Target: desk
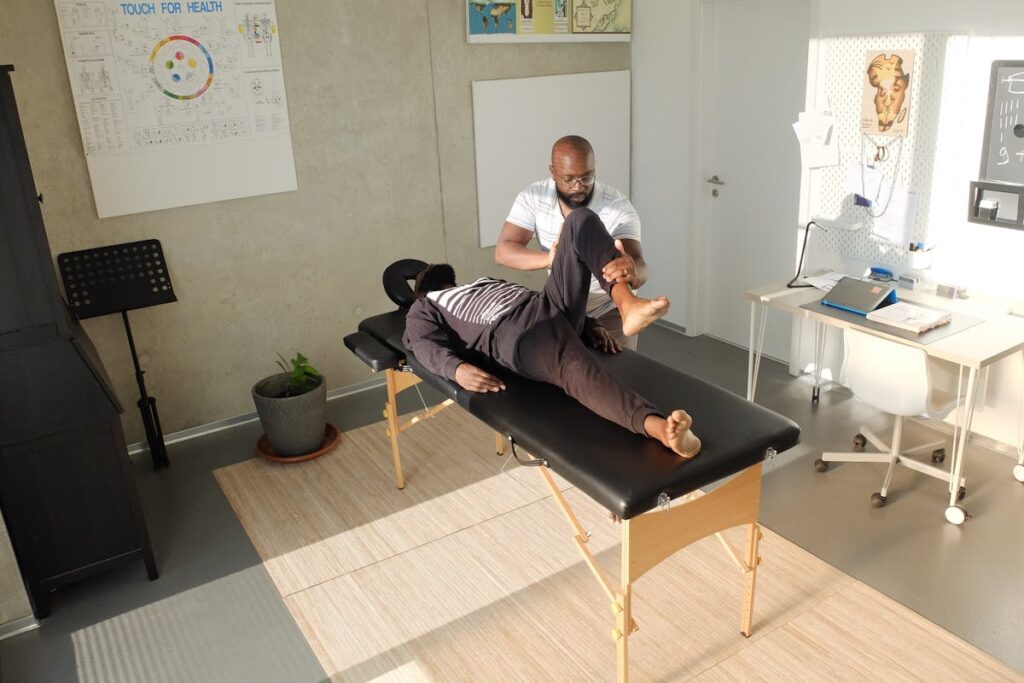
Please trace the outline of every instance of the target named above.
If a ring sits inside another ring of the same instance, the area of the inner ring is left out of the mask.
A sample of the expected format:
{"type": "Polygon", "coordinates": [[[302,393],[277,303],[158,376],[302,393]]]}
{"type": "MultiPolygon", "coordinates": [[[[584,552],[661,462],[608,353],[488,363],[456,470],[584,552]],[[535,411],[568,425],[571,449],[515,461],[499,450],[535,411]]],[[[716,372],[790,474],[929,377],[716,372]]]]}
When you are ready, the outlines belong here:
{"type": "MultiPolygon", "coordinates": [[[[815,322],[815,350],[813,402],[817,402],[820,393],[822,356],[828,327],[853,328],[923,350],[930,356],[951,362],[959,367],[959,390],[964,399],[957,409],[953,435],[953,456],[950,468],[949,487],[949,505],[946,510],[946,519],[953,524],[961,524],[966,518],[966,510],[958,504],[957,496],[963,470],[965,448],[974,412],[979,374],[981,370],[1001,359],[1024,350],[1024,318],[998,313],[971,310],[971,314],[983,318],[983,322],[928,344],[922,344],[874,329],[870,329],[851,321],[831,317],[801,307],[822,297],[823,292],[814,288],[787,288],[783,283],[754,288],[744,294],[751,303],[750,340],[748,356],[747,399],[753,401],[755,396],[768,307],[815,322]]],[[[900,299],[950,309],[954,303],[919,292],[899,289],[900,299]]],[[[1024,454],[1014,469],[1014,477],[1024,482],[1024,454]]]]}

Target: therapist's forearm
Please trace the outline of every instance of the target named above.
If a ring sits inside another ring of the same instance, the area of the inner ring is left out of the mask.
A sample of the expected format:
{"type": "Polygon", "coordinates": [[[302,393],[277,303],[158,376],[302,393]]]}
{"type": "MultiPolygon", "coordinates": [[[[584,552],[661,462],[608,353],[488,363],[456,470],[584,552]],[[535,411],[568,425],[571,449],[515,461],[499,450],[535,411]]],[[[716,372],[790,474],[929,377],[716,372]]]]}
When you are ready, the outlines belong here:
{"type": "Polygon", "coordinates": [[[499,264],[513,269],[527,271],[545,269],[549,267],[549,252],[538,251],[516,242],[498,242],[495,249],[495,260],[499,264]]]}

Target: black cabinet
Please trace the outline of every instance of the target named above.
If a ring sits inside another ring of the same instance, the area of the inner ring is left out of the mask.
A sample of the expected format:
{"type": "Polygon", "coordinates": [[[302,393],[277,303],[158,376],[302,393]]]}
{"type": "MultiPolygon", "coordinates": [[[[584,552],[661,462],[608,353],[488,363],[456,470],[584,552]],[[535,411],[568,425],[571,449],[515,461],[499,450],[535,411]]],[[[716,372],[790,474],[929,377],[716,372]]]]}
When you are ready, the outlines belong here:
{"type": "Polygon", "coordinates": [[[0,506],[36,617],[45,617],[49,611],[49,593],[56,587],[126,561],[142,559],[152,580],[158,575],[132,475],[119,415],[122,410],[86,332],[68,313],[60,294],[14,99],[9,66],[0,66],[0,506]]]}

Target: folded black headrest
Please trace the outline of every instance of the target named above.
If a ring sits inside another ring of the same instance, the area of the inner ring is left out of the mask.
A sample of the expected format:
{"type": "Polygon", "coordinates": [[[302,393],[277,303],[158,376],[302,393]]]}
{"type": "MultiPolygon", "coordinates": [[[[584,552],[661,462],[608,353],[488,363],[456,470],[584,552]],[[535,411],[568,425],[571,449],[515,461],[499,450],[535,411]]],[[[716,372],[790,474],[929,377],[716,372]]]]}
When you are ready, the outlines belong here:
{"type": "Polygon", "coordinates": [[[388,297],[401,308],[409,308],[415,300],[414,294],[409,282],[415,278],[428,264],[420,260],[414,259],[402,259],[391,264],[384,271],[382,280],[384,289],[388,297]]]}

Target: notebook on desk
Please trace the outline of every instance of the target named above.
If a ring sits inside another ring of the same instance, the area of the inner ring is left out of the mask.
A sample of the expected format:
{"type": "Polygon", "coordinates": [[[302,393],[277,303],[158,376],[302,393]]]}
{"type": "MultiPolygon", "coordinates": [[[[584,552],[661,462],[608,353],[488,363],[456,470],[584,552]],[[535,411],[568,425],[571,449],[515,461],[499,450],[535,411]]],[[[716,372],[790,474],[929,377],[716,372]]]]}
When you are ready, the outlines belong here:
{"type": "Polygon", "coordinates": [[[904,301],[869,312],[866,317],[870,320],[920,334],[921,333],[944,324],[949,324],[951,320],[950,312],[914,304],[904,301]]]}
{"type": "Polygon", "coordinates": [[[822,304],[852,312],[860,315],[864,315],[879,308],[897,302],[897,296],[893,287],[879,282],[871,281],[865,281],[849,277],[844,277],[835,284],[821,299],[822,304]]]}

